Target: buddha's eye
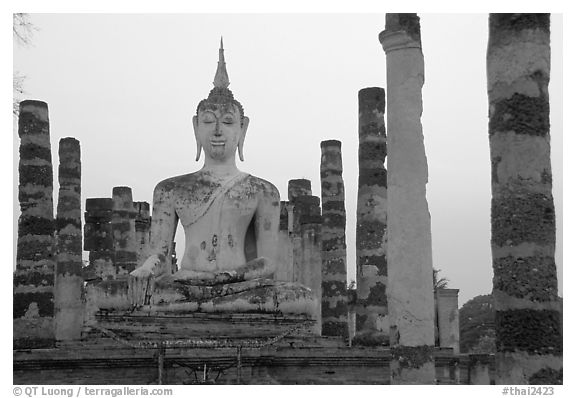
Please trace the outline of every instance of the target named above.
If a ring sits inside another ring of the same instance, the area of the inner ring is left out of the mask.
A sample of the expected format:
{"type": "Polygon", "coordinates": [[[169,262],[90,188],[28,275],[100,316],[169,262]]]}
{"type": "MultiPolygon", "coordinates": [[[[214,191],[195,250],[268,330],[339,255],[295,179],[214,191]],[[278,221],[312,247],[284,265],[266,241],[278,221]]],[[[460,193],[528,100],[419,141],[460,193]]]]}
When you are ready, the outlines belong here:
{"type": "Polygon", "coordinates": [[[215,118],[211,116],[207,116],[202,119],[203,123],[213,123],[215,122],[215,118]]]}
{"type": "Polygon", "coordinates": [[[224,124],[233,124],[234,122],[235,121],[231,118],[225,118],[223,121],[224,124]]]}

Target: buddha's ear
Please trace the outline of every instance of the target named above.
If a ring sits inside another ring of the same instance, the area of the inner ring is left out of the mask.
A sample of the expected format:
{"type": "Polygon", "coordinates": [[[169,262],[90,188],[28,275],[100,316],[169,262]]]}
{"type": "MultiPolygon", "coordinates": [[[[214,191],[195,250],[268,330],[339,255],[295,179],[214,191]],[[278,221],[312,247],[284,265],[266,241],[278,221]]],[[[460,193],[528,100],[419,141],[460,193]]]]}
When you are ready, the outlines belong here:
{"type": "Polygon", "coordinates": [[[193,116],[193,128],[197,146],[197,151],[195,161],[199,161],[202,150],[202,147],[201,142],[198,135],[198,118],[197,116],[193,116]]]}
{"type": "Polygon", "coordinates": [[[238,143],[238,149],[239,159],[244,162],[243,148],[247,130],[249,123],[249,118],[245,116],[244,115],[242,122],[241,131],[238,143]]]}

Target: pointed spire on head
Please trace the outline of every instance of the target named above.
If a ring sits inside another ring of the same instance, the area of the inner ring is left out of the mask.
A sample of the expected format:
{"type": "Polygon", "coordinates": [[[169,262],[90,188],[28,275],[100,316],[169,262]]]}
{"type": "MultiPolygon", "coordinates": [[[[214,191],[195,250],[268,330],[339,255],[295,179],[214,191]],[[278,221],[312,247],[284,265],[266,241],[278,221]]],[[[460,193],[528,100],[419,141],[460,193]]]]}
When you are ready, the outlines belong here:
{"type": "Polygon", "coordinates": [[[224,59],[223,39],[221,35],[221,40],[219,52],[219,59],[216,74],[213,83],[215,87],[223,88],[227,88],[230,84],[226,68],[225,57],[224,59]]]}
{"type": "Polygon", "coordinates": [[[235,99],[233,94],[228,87],[230,83],[229,82],[224,56],[223,41],[222,36],[221,39],[218,65],[214,81],[214,85],[207,98],[201,101],[198,106],[196,111],[197,115],[200,110],[205,108],[208,104],[217,105],[224,105],[228,104],[236,106],[240,113],[241,118],[244,118],[244,110],[241,104],[235,99]]]}

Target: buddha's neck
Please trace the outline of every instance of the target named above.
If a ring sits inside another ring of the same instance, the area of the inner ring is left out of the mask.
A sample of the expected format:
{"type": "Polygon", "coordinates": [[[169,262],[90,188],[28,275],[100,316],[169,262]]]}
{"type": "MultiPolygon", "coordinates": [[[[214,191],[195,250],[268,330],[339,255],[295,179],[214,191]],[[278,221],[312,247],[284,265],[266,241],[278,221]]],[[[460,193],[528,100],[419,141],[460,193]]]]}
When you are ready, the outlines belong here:
{"type": "Polygon", "coordinates": [[[227,176],[234,175],[240,172],[238,168],[237,168],[235,163],[226,163],[206,162],[201,170],[202,171],[207,172],[216,176],[223,176],[221,177],[227,176]]]}

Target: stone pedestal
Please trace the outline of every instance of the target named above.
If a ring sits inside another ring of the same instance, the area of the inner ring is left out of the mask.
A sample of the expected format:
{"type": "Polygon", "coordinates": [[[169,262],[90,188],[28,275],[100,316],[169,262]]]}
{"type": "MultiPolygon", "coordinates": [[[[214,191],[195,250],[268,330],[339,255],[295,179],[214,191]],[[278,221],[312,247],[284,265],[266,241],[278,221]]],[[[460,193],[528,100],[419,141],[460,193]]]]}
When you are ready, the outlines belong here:
{"type": "Polygon", "coordinates": [[[388,306],[390,321],[391,365],[391,384],[434,384],[434,361],[431,355],[434,343],[434,308],[432,272],[431,232],[430,217],[426,197],[426,188],[428,173],[421,122],[422,106],[422,86],[424,82],[424,66],[420,38],[419,17],[415,14],[386,14],[386,30],[381,33],[379,39],[386,53],[387,69],[387,84],[388,208],[388,306]]]}
{"type": "Polygon", "coordinates": [[[16,268],[13,278],[13,336],[14,348],[23,347],[34,348],[50,346],[54,344],[54,329],[53,325],[54,307],[54,229],[53,206],[53,176],[49,129],[48,109],[47,104],[41,101],[28,100],[20,102],[18,132],[20,139],[19,180],[18,194],[21,214],[18,220],[18,235],[16,259],[16,268]]]}
{"type": "Polygon", "coordinates": [[[387,229],[387,176],[384,164],[386,156],[386,133],[384,120],[385,100],[384,89],[377,87],[361,89],[358,94],[359,108],[359,172],[357,214],[356,243],[357,268],[356,273],[357,288],[356,319],[357,341],[367,338],[373,343],[377,340],[388,344],[389,326],[386,291],[387,281],[387,261],[386,257],[387,229]]]}
{"type": "Polygon", "coordinates": [[[84,280],[82,274],[82,246],[81,205],[81,159],[80,144],[75,138],[65,138],[60,140],[59,149],[59,155],[60,161],[58,177],[60,187],[58,198],[56,226],[56,243],[57,253],[56,257],[55,300],[55,335],[57,340],[75,340],[80,339],[82,330],[84,306],[82,300],[82,293],[84,280]]]}
{"type": "Polygon", "coordinates": [[[459,325],[458,296],[459,289],[438,289],[435,294],[437,313],[437,324],[439,336],[439,347],[452,347],[454,354],[459,354],[460,348],[460,341],[459,336],[460,332],[459,325]]]}
{"type": "Polygon", "coordinates": [[[342,176],[341,141],[329,140],[321,142],[321,160],[322,216],[323,221],[322,226],[322,335],[348,337],[348,327],[347,322],[348,312],[346,264],[346,248],[345,227],[346,223],[344,186],[342,176]]]}
{"type": "Polygon", "coordinates": [[[112,217],[113,202],[111,198],[87,198],[85,208],[84,243],[84,250],[89,251],[89,269],[91,276],[87,279],[96,278],[100,278],[104,280],[116,278],[116,271],[113,264],[114,254],[114,250],[111,221],[112,217]]]}
{"type": "Polygon", "coordinates": [[[562,345],[561,304],[557,295],[557,276],[554,256],[556,231],[550,158],[549,112],[548,86],[550,69],[550,23],[548,14],[491,14],[489,23],[490,35],[487,56],[489,111],[489,135],[492,170],[492,234],[491,241],[494,273],[493,284],[493,295],[496,313],[496,384],[562,384],[562,345]]]}
{"type": "Polygon", "coordinates": [[[137,258],[137,254],[135,228],[135,223],[136,213],[133,206],[131,188],[127,187],[114,187],[112,195],[113,206],[111,223],[113,240],[114,254],[114,264],[117,276],[122,276],[127,275],[136,268],[137,258]]]}

